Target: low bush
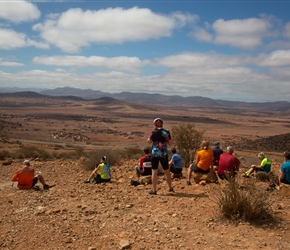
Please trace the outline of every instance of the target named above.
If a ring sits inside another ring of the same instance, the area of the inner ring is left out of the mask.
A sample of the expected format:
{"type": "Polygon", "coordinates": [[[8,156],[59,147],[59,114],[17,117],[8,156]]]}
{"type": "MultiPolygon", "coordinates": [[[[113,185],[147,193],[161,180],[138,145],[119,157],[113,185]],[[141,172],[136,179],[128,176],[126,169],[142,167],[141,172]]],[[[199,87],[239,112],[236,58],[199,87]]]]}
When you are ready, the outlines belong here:
{"type": "Polygon", "coordinates": [[[9,157],[10,157],[10,156],[9,152],[5,150],[1,150],[0,153],[0,160],[4,160],[9,157]]]}
{"type": "Polygon", "coordinates": [[[50,159],[51,157],[50,153],[43,149],[35,147],[29,146],[30,147],[24,146],[23,147],[19,149],[15,152],[14,157],[19,159],[30,158],[39,158],[45,160],[50,159]]]}
{"type": "Polygon", "coordinates": [[[273,219],[272,210],[271,212],[269,197],[269,192],[256,186],[256,182],[253,180],[246,181],[246,185],[241,186],[239,182],[238,178],[230,178],[228,184],[227,182],[226,187],[220,190],[216,197],[216,201],[218,204],[220,209],[221,215],[228,219],[233,220],[242,220],[250,222],[261,222],[273,219]]]}
{"type": "Polygon", "coordinates": [[[90,152],[86,157],[82,164],[82,167],[86,170],[93,170],[96,166],[96,164],[99,164],[102,157],[105,156],[107,157],[107,161],[111,166],[114,165],[119,165],[121,158],[120,152],[119,151],[115,151],[108,149],[104,149],[94,152],[90,152]]]}

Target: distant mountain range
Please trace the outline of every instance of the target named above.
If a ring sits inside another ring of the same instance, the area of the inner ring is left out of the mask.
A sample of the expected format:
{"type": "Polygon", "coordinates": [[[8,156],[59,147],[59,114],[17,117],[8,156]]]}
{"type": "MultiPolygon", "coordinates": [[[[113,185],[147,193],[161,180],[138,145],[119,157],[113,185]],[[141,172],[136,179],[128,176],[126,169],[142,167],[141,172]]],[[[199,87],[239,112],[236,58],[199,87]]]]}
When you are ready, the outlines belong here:
{"type": "Polygon", "coordinates": [[[1,96],[18,95],[23,97],[28,95],[29,90],[29,96],[33,98],[38,98],[50,96],[50,97],[67,98],[77,100],[94,100],[105,97],[112,98],[116,100],[134,104],[149,105],[161,105],[169,107],[201,107],[208,108],[212,107],[214,109],[218,108],[231,109],[251,109],[254,111],[273,112],[277,112],[285,113],[290,112],[290,102],[283,101],[275,102],[266,102],[262,103],[254,102],[226,101],[228,100],[217,100],[199,96],[183,97],[176,95],[170,96],[159,94],[135,93],[128,92],[114,93],[109,93],[87,89],[82,89],[66,87],[47,90],[35,90],[29,89],[7,88],[0,88],[1,96]]]}

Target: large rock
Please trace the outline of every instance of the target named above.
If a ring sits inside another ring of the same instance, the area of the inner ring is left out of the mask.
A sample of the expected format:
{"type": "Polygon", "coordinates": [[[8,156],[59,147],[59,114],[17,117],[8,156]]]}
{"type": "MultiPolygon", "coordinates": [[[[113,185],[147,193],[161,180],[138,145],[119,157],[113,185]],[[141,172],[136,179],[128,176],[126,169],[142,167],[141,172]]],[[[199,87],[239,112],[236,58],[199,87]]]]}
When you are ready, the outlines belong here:
{"type": "Polygon", "coordinates": [[[217,183],[218,181],[217,175],[216,174],[214,170],[210,170],[210,172],[206,174],[198,173],[193,172],[193,178],[195,182],[196,183],[204,185],[206,183],[217,183]]]}

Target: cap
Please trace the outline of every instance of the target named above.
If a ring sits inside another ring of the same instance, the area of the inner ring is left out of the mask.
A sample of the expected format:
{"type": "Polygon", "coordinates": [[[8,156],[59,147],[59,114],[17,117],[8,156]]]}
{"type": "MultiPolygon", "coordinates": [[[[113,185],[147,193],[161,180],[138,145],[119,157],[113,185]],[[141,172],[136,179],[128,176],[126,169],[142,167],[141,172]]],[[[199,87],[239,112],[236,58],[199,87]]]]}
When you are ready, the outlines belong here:
{"type": "Polygon", "coordinates": [[[265,158],[265,154],[262,152],[261,151],[258,155],[258,158],[265,158]]]}
{"type": "Polygon", "coordinates": [[[106,155],[105,157],[104,155],[101,159],[101,160],[106,161],[107,159],[106,155]]]}
{"type": "Polygon", "coordinates": [[[220,142],[219,141],[215,141],[214,144],[214,146],[219,146],[220,144],[220,142]]]}
{"type": "Polygon", "coordinates": [[[163,124],[163,120],[160,118],[156,118],[156,120],[155,118],[153,122],[154,126],[162,126],[163,124]]]}
{"type": "Polygon", "coordinates": [[[30,165],[30,161],[28,160],[24,160],[23,165],[31,166],[30,165]]]}

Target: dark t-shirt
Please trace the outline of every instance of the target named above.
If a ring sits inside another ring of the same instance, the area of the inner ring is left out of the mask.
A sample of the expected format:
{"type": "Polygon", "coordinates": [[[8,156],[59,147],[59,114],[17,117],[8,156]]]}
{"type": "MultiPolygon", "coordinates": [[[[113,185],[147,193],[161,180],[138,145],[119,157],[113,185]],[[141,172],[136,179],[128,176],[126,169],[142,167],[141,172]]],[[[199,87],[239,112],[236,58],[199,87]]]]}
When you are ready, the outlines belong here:
{"type": "Polygon", "coordinates": [[[213,148],[213,152],[214,156],[213,161],[213,165],[218,166],[219,166],[220,155],[223,154],[223,150],[219,148],[215,148],[217,147],[213,148]]]}
{"type": "Polygon", "coordinates": [[[162,128],[163,129],[156,129],[152,131],[149,137],[150,140],[153,141],[152,148],[152,154],[150,154],[154,157],[163,157],[167,155],[168,155],[167,146],[168,141],[171,139],[171,136],[169,131],[162,128]]]}

